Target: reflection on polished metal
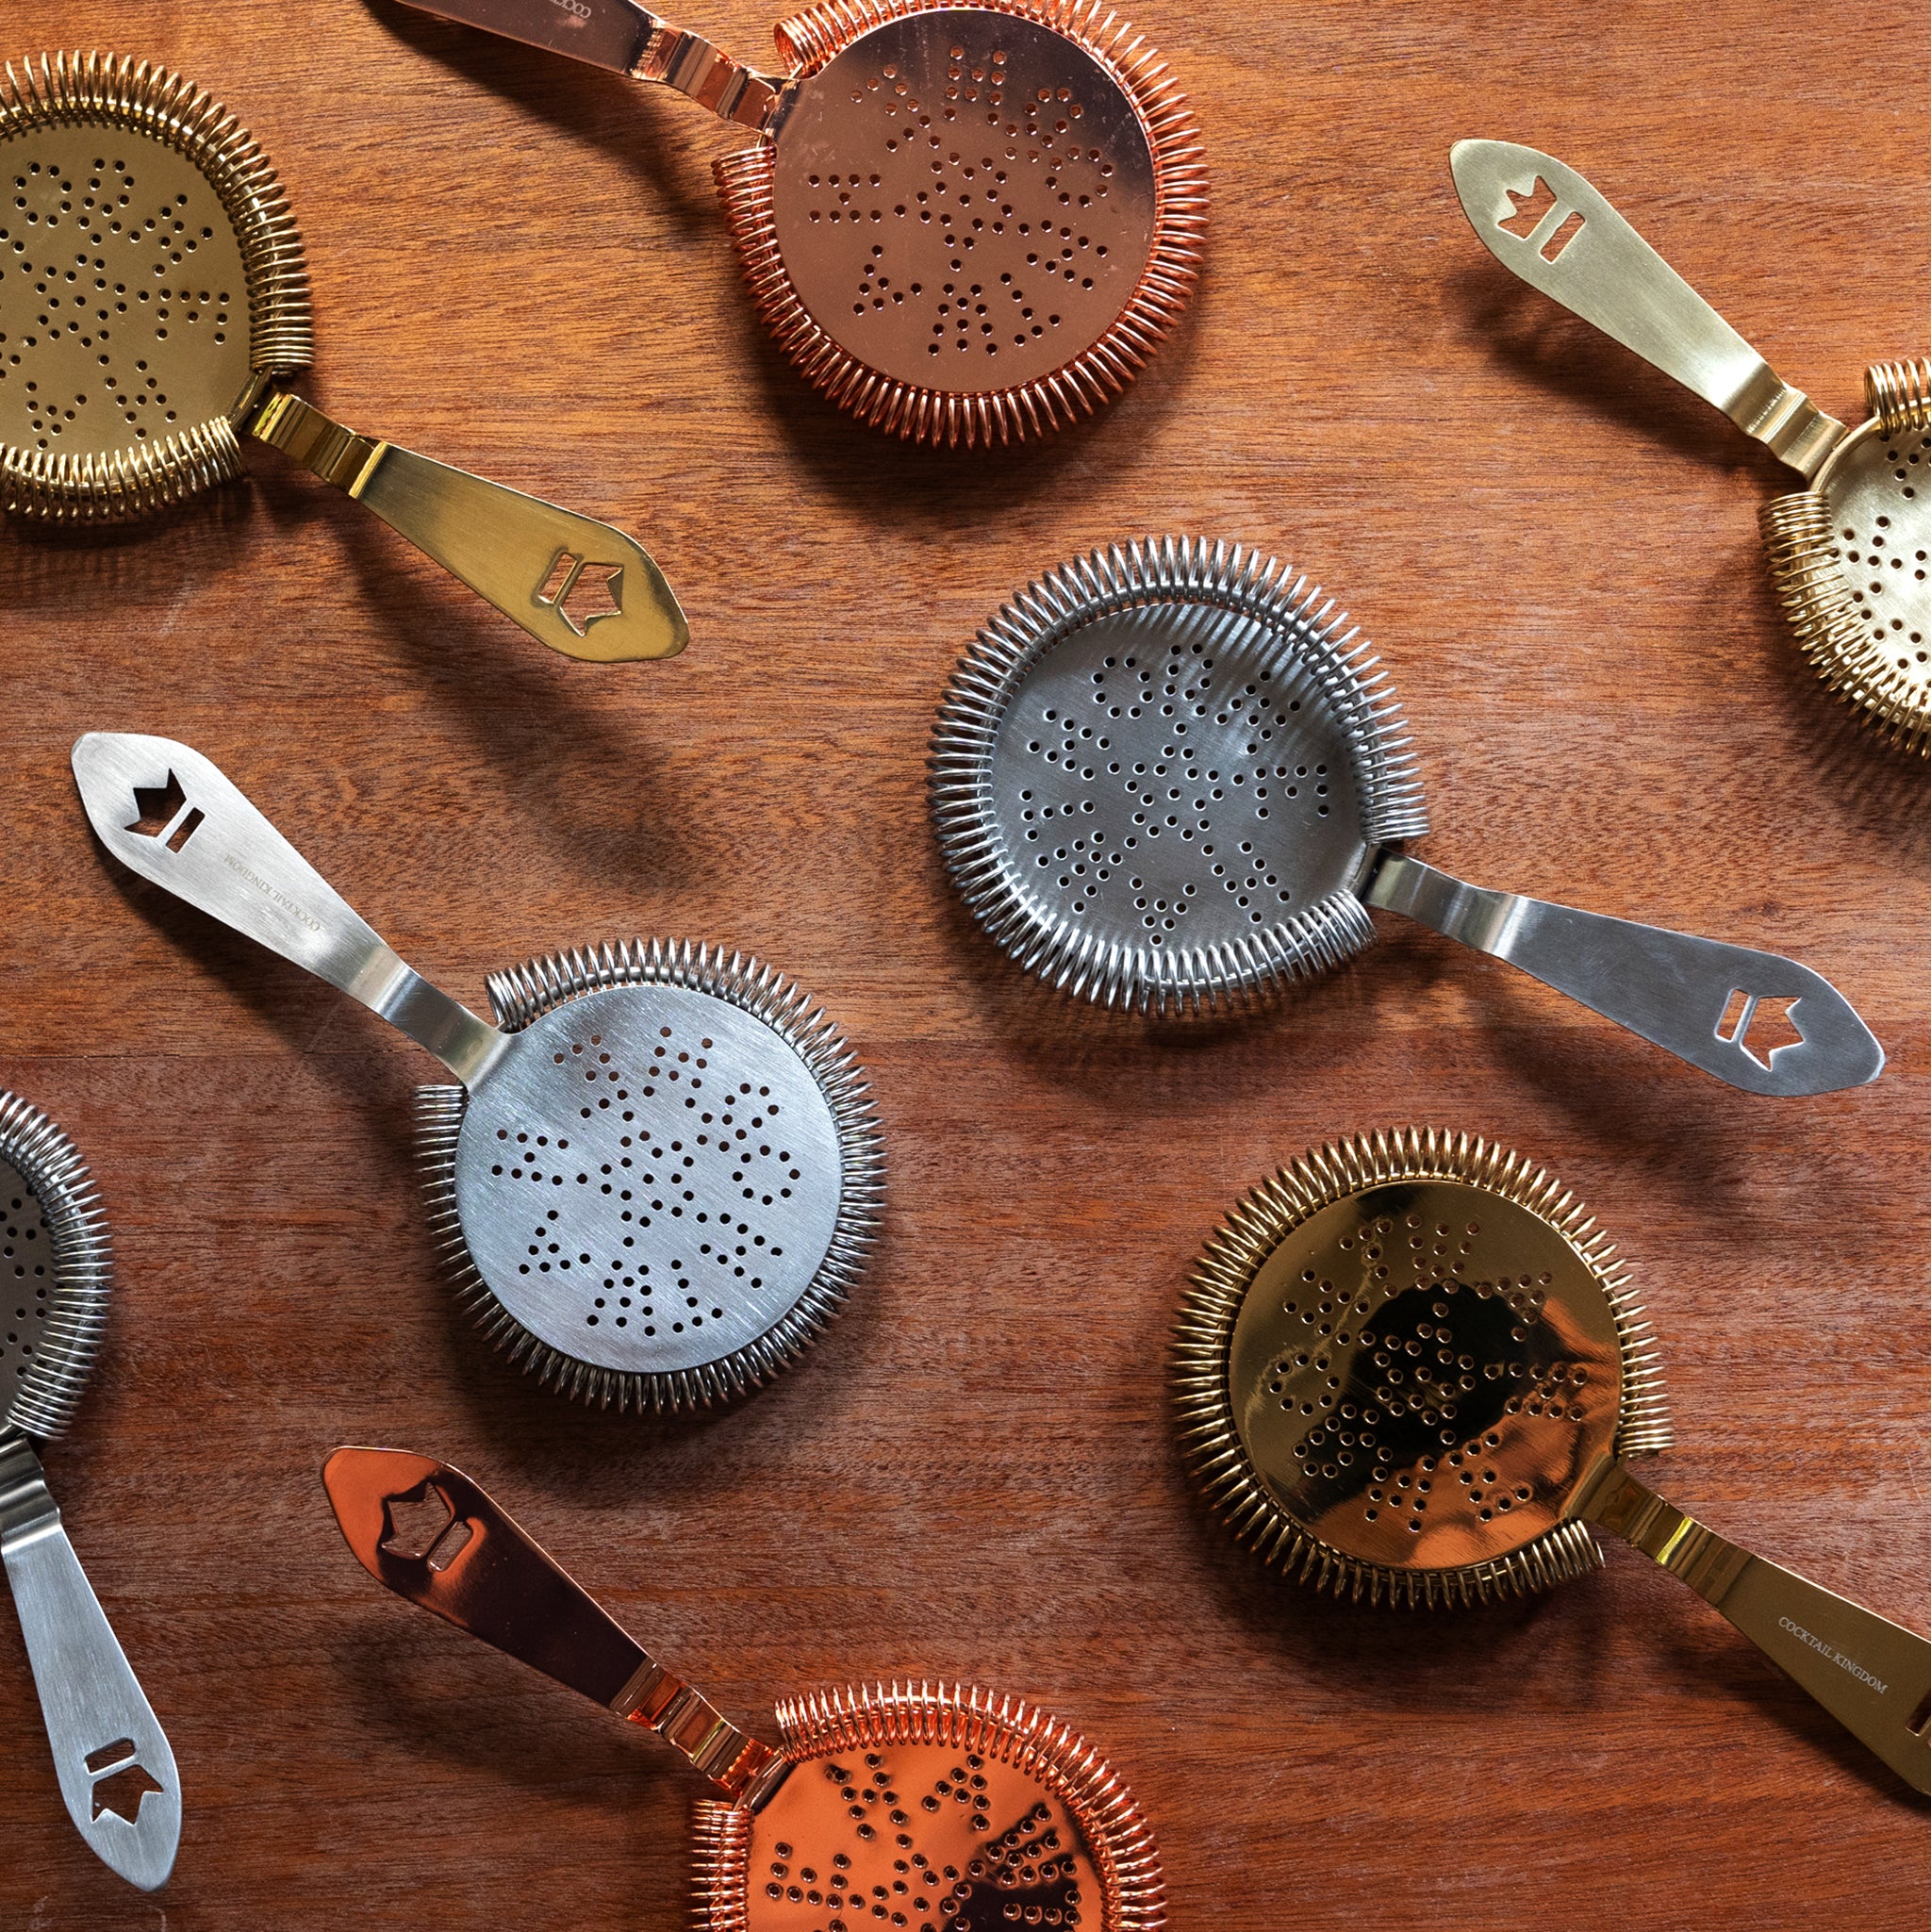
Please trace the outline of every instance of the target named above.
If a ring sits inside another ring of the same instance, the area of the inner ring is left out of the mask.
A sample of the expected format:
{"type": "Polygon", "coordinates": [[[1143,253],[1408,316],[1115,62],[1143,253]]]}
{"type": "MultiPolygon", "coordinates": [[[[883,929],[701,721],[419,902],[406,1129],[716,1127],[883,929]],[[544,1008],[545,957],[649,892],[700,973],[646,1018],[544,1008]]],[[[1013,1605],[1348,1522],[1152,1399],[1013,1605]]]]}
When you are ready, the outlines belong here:
{"type": "Polygon", "coordinates": [[[74,1418],[105,1327],[113,1269],[107,1228],[91,1179],[75,1148],[50,1119],[15,1095],[0,1093],[0,1550],[36,1683],[64,1802],[74,1825],[96,1854],[119,1874],[144,1891],[160,1887],[173,1868],[181,1829],[180,1784],[171,1747],[74,1551],[32,1442],[61,1435],[74,1418]]]}
{"type": "Polygon", "coordinates": [[[845,1920],[869,1923],[883,1900],[892,1924],[925,1932],[976,1932],[1002,1924],[1147,1932],[1164,1924],[1163,1881],[1154,1840],[1124,1781],[1076,1732],[1023,1700],[949,1685],[899,1684],[815,1694],[780,1703],[778,1749],[747,1735],[635,1642],[470,1478],[441,1461],[392,1449],[340,1447],[326,1461],[323,1478],[338,1523],[355,1557],[386,1587],[666,1740],[724,1794],[699,1807],[695,1882],[699,1926],[708,1932],[805,1932],[845,1920]]]}
{"type": "Polygon", "coordinates": [[[1462,206],[1479,239],[1510,271],[1719,409],[1801,475],[1808,487],[1765,504],[1759,520],[1780,598],[1801,648],[1824,683],[1885,736],[1907,751],[1931,754],[1931,361],[1873,365],[1864,375],[1870,420],[1849,430],[1793,388],[1653,251],[1601,193],[1572,167],[1532,149],[1498,140],[1462,140],[1452,151],[1452,171],[1462,206]]]}
{"type": "Polygon", "coordinates": [[[963,6],[927,0],[831,0],[780,24],[775,38],[789,76],[767,79],[628,0],[586,0],[564,10],[547,0],[410,0],[430,11],[645,80],[666,82],[762,139],[718,160],[715,172],[751,291],[776,339],[800,372],[842,409],[910,441],[970,447],[1015,441],[1064,426],[1117,395],[1170,332],[1194,290],[1205,224],[1207,178],[1191,113],[1157,52],[1098,0],[992,0],[963,6]]]}
{"type": "Polygon", "coordinates": [[[7,69],[0,104],[0,507],[58,523],[94,523],[145,515],[241,471],[241,436],[273,444],[369,508],[539,641],[569,656],[602,662],[653,658],[680,652],[689,634],[674,596],[647,552],[616,528],[346,429],[283,387],[313,355],[307,281],[299,237],[283,190],[263,151],[225,109],[182,78],[151,65],[98,53],[51,56],[7,69]],[[595,565],[593,613],[547,592],[564,557],[595,565]]]}
{"type": "Polygon", "coordinates": [[[883,1149],[865,1078],[833,1023],[792,983],[751,959],[689,945],[635,942],[539,959],[491,980],[492,1026],[407,967],[206,756],[172,739],[91,733],[75,743],[72,763],[90,821],[109,852],[141,876],[349,994],[439,1059],[462,1085],[422,1088],[417,1113],[433,1228],[467,1306],[510,1359],[549,1385],[596,1406],[663,1411],[701,1407],[751,1391],[791,1364],[837,1314],[871,1247],[883,1189],[883,1149]]]}
{"type": "Polygon", "coordinates": [[[947,867],[987,933],[1021,965],[1065,991],[1109,1005],[1164,1015],[1237,1006],[1344,962],[1374,938],[1367,906],[1395,911],[1525,971],[1733,1086],[1777,1097],[1830,1091],[1874,1080],[1884,1053],[1847,1001],[1817,973],[1783,957],[1465,884],[1396,850],[1428,826],[1401,706],[1370,647],[1331,599],[1275,561],[1238,547],[1169,537],[1099,551],[1048,573],[997,614],[958,666],[940,711],[932,743],[932,803],[947,867]]]}
{"type": "Polygon", "coordinates": [[[1561,1182],[1509,1151],[1468,1136],[1404,1129],[1329,1145],[1282,1169],[1239,1203],[1201,1257],[1176,1322],[1173,1370],[1177,1421],[1188,1463],[1212,1506],[1244,1544],[1297,1578],[1356,1602],[1442,1608],[1537,1591],[1601,1563],[1589,1523],[1626,1538],[1694,1590],[1917,1790],[1931,1792],[1931,1643],[1725,1541],[1656,1496],[1630,1474],[1624,1460],[1666,1449],[1671,1435],[1654,1343],[1607,1237],[1561,1182]]]}

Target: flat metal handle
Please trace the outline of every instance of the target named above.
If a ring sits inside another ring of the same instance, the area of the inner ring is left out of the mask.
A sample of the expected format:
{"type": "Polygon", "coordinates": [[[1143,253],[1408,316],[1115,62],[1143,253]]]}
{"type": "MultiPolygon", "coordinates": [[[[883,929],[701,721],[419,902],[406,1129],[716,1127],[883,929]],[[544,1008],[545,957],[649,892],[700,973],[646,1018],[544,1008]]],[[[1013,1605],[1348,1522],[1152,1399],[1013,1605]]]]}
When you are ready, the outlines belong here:
{"type": "Polygon", "coordinates": [[[1587,1481],[1571,1510],[1630,1542],[1711,1604],[1807,1693],[1918,1792],[1931,1792],[1931,1642],[1725,1540],[1659,1496],[1607,1458],[1587,1481]]]}
{"type": "Polygon", "coordinates": [[[435,1459],[391,1449],[350,1446],[337,1449],[324,1463],[323,1481],[339,1526],[356,1560],[390,1591],[664,1739],[731,1799],[755,1808],[768,1799],[790,1767],[779,1753],[729,1724],[702,1695],[662,1665],[630,1636],[471,1478],[435,1459]]]}
{"type": "Polygon", "coordinates": [[[627,0],[406,0],[425,11],[639,79],[668,84],[722,118],[753,128],[765,128],[783,91],[783,83],[745,67],[701,36],[677,27],[627,0]]]}
{"type": "Polygon", "coordinates": [[[1406,855],[1384,856],[1364,894],[1368,903],[1405,915],[1457,941],[1507,962],[1691,1064],[1746,1092],[1797,1098],[1872,1082],[1884,1066],[1885,1052],[1850,1003],[1819,973],[1780,956],[1466,883],[1406,855]]]}
{"type": "Polygon", "coordinates": [[[250,434],[284,451],[369,509],[538,641],[571,658],[602,663],[655,659],[676,654],[688,643],[688,627],[675,595],[652,557],[634,538],[615,527],[386,442],[358,436],[295,395],[278,392],[249,421],[250,434]]]}
{"type": "Polygon", "coordinates": [[[39,1694],[63,1800],[76,1828],[103,1861],[136,1887],[151,1891],[165,1882],[173,1868],[180,1837],[181,1801],[178,1773],[170,1744],[74,1551],[32,1446],[18,1435],[0,1439],[0,1548],[39,1694]]]}
{"type": "Polygon", "coordinates": [[[1563,162],[1531,148],[1495,140],[1461,140],[1451,149],[1451,170],[1461,203],[1479,239],[1512,272],[1710,404],[1809,479],[1846,429],[1781,379],[1759,354],[1673,270],[1586,178],[1563,162]]]}
{"type": "Polygon", "coordinates": [[[176,740],[133,734],[89,733],[75,742],[71,761],[85,809],[97,836],[114,857],[138,874],[357,999],[438,1058],[464,1084],[472,1085],[509,1045],[506,1037],[414,971],[352,909],[209,759],[176,740]]]}

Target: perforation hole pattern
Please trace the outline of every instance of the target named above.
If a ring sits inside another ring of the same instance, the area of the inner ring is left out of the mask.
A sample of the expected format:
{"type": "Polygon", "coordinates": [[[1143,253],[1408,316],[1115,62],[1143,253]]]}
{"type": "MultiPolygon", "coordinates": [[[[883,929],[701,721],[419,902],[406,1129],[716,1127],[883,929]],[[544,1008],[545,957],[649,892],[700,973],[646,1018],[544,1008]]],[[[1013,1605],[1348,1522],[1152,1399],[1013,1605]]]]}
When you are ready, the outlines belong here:
{"type": "Polygon", "coordinates": [[[1089,1850],[1065,1808],[1031,1777],[976,1749],[943,1743],[908,1743],[841,1755],[800,1768],[760,1825],[749,1902],[751,1924],[791,1932],[867,1932],[880,1925],[914,1932],[1001,1932],[1010,1925],[1067,1932],[1102,1924],[1101,1891],[1089,1850]]]}
{"type": "Polygon", "coordinates": [[[15,1168],[0,1162],[0,1418],[8,1413],[42,1345],[54,1279],[53,1251],[38,1199],[15,1168]]]}
{"type": "Polygon", "coordinates": [[[124,128],[30,129],[0,145],[0,440],[47,457],[97,457],[158,443],[228,412],[250,377],[248,300],[239,247],[218,194],[191,162],[152,139],[124,128]]]}
{"type": "Polygon", "coordinates": [[[1235,943],[1312,907],[1348,881],[1362,850],[1349,744],[1316,682],[1264,628],[1244,616],[1199,606],[1168,606],[1103,617],[1043,654],[1011,698],[995,751],[994,784],[1009,857],[1024,891],[1048,911],[1123,941],[1154,948],[1235,943]]]}
{"type": "Polygon", "coordinates": [[[1921,491],[1931,491],[1931,434],[1900,433],[1888,441],[1873,440],[1845,490],[1833,492],[1833,551],[1858,625],[1867,628],[1869,644],[1882,661],[1920,692],[1931,690],[1931,504],[1921,497],[1921,491]]]}
{"type": "Polygon", "coordinates": [[[897,21],[865,37],[811,81],[781,134],[774,199],[789,275],[815,320],[855,356],[899,379],[950,390],[992,389],[1036,379],[1080,355],[1107,331],[1133,293],[1153,244],[1152,152],[1130,100],[1110,74],[1078,45],[1035,24],[988,12],[980,21],[954,14],[897,21]]]}

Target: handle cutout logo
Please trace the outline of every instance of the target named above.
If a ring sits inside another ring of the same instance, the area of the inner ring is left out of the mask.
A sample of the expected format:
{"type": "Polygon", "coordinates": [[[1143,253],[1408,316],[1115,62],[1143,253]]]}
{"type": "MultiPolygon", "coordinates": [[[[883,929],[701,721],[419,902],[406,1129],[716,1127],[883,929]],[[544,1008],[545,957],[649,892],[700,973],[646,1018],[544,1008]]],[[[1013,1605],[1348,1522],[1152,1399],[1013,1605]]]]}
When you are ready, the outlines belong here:
{"type": "Polygon", "coordinates": [[[190,806],[175,774],[170,769],[164,787],[133,787],[138,819],[124,828],[140,836],[159,839],[172,852],[179,853],[205,819],[201,809],[190,806]]]}
{"type": "Polygon", "coordinates": [[[583,637],[596,622],[621,614],[622,564],[591,562],[582,555],[562,548],[556,554],[533,600],[540,606],[554,609],[575,636],[583,637]]]}
{"type": "Polygon", "coordinates": [[[1730,992],[1716,1030],[1717,1037],[1739,1048],[1758,1065],[1768,1068],[1775,1052],[1786,1047],[1801,1044],[1805,1036],[1791,1014],[1801,996],[1758,996],[1739,988],[1730,992]]]}
{"type": "MultiPolygon", "coordinates": [[[[1512,211],[1508,217],[1497,219],[1496,227],[1523,240],[1533,241],[1538,232],[1559,213],[1558,195],[1539,174],[1527,191],[1504,187],[1512,211]]],[[[1584,229],[1587,218],[1573,208],[1561,216],[1536,251],[1544,261],[1553,264],[1584,229]]]]}
{"type": "Polygon", "coordinates": [[[91,1820],[98,1821],[105,1811],[130,1825],[137,1823],[141,1803],[149,1792],[162,1792],[164,1788],[140,1763],[134,1741],[123,1738],[88,1754],[84,1764],[92,1782],[91,1820]]]}

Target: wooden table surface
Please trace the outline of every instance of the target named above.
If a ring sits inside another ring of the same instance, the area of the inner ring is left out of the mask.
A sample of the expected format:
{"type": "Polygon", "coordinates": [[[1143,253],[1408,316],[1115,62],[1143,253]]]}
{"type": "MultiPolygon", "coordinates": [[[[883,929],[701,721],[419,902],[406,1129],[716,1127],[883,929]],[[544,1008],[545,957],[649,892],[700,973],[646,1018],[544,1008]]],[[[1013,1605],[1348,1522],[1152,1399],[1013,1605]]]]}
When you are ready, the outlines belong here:
{"type": "MultiPolygon", "coordinates": [[[[100,44],[179,67],[236,109],[277,162],[306,236],[318,312],[313,396],[352,423],[636,529],[683,595],[694,641],[673,663],[602,669],[545,654],[340,497],[258,449],[246,484],[102,541],[0,532],[6,739],[0,1075],[70,1130],[106,1191],[121,1263],[110,1341],[77,1426],[45,1459],[74,1541],[178,1753],[187,1819],[175,1877],[144,1899],[94,1862],[62,1812],[16,1627],[0,1616],[0,1928],[668,1927],[684,1924],[686,1771],[643,1738],[383,1593],[345,1553],[317,1478],[338,1442],[426,1448],[477,1474],[634,1628],[749,1725],[789,1689],[919,1673],[1034,1694],[1110,1752],[1159,1828],[1175,1924],[1410,1928],[1904,1926],[1931,1907],[1927,1808],[1679,1586],[1619,1545],[1602,1573],[1527,1605],[1432,1620],[1342,1610],[1264,1576],[1208,1525],[1182,1479],[1164,1411],[1164,1346],[1186,1269],[1225,1207],[1273,1165],[1329,1135],[1412,1120],[1496,1135],[1554,1166],[1620,1239],[1664,1340],[1681,1442],[1654,1479],[1715,1526],[1901,1620],[1931,1629],[1931,1319],[1923,1309],[1931,772],[1877,749],[1825,701],[1779,625],[1754,528],[1782,472],[1710,411],[1510,279],[1468,232],[1445,170],[1457,136],[1515,137],[1580,164],[1788,375],[1854,418],[1865,361],[1930,349],[1931,157],[1916,129],[1926,26],[1904,5],[1445,8],[1413,0],[1136,6],[1197,106],[1215,181],[1209,272],[1180,336],[1121,405],[1051,444],[984,460],[901,451],[819,405],[767,345],[741,296],[708,168],[733,137],[685,104],[388,5],[12,0],[8,52],[100,44]],[[951,897],[927,824],[923,758],[935,699],[974,627],[1033,572],[1097,543],[1167,529],[1237,537],[1290,556],[1353,606],[1408,701],[1438,828],[1427,856],[1469,877],[1800,954],[1852,995],[1891,1055],[1875,1088],[1791,1104],[1732,1094],[1506,969],[1394,921],[1373,952],[1253,1024],[1159,1031],[1054,1001],[1003,963],[951,897]],[[487,971],[551,948],[641,933],[713,938],[782,966],[824,999],[873,1075],[892,1167],[884,1240],[847,1317],[792,1376],[733,1412],[669,1428],[575,1409],[506,1369],[452,1306],[424,1235],[408,1145],[421,1053],[345,999],[122,874],[91,842],[66,768],[71,740],[92,726],[182,736],[221,762],[413,964],[473,1001],[487,971]]],[[[717,0],[696,25],[756,59],[770,22],[751,0],[717,0]]]]}

